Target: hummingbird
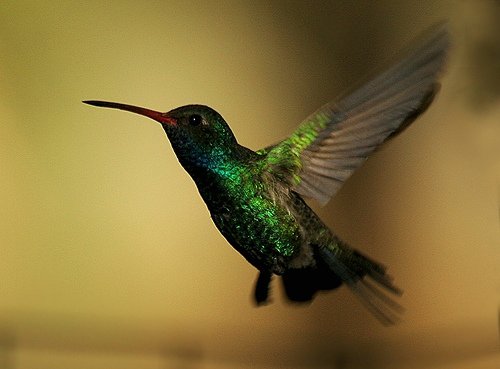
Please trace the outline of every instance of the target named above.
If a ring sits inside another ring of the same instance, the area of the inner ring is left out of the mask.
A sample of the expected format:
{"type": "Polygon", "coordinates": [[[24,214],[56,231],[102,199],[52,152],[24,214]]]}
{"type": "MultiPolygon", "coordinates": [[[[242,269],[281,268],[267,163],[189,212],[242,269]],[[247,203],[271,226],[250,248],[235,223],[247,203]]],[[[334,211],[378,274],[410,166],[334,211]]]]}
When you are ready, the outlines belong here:
{"type": "Polygon", "coordinates": [[[83,103],[100,107],[119,109],[145,116],[161,124],[181,165],[193,179],[214,223],[226,240],[251,264],[258,270],[253,297],[257,306],[269,302],[269,286],[274,275],[280,276],[286,296],[291,302],[311,302],[318,292],[333,290],[344,284],[354,293],[376,318],[387,325],[397,322],[403,309],[394,299],[403,293],[394,283],[385,266],[352,247],[334,233],[306,203],[305,199],[313,199],[324,205],[331,199],[353,173],[381,145],[401,132],[429,107],[440,87],[438,80],[443,70],[450,42],[446,26],[439,26],[422,43],[393,66],[337,101],[326,104],[306,118],[290,136],[275,144],[256,151],[239,144],[228,124],[217,111],[205,105],[187,105],[163,112],[115,102],[88,100],[83,103]]]}

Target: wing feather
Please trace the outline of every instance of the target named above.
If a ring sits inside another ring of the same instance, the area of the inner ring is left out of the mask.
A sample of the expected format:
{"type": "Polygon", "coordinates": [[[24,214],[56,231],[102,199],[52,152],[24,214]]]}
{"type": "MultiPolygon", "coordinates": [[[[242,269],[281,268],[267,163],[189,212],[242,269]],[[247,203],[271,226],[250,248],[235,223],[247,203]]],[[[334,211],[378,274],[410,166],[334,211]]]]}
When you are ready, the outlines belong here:
{"type": "Polygon", "coordinates": [[[269,171],[287,180],[296,192],[303,196],[315,198],[322,204],[326,203],[352,174],[366,159],[376,149],[386,140],[402,130],[427,108],[439,88],[438,78],[443,69],[450,42],[446,25],[439,25],[430,32],[430,37],[400,62],[338,102],[325,105],[306,119],[290,137],[269,148],[264,149],[258,152],[266,156],[269,171]]]}

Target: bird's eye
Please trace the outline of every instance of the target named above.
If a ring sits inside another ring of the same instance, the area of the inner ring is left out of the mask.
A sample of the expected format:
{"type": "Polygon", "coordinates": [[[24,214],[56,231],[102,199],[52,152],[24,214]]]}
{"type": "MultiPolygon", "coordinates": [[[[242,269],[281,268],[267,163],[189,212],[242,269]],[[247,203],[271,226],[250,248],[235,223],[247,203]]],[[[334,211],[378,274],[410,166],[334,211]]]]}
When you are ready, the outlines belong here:
{"type": "Polygon", "coordinates": [[[203,119],[202,118],[200,115],[194,114],[195,115],[190,115],[188,119],[190,125],[193,126],[197,126],[201,124],[203,119]]]}

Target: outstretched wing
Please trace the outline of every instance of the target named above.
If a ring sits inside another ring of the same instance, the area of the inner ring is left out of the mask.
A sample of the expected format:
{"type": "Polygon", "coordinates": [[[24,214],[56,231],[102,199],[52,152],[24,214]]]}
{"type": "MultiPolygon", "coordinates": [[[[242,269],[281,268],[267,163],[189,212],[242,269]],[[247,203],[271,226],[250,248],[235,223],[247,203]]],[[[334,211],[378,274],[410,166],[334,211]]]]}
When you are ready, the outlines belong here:
{"type": "Polygon", "coordinates": [[[298,194],[318,200],[322,205],[326,204],[342,185],[376,148],[389,138],[406,127],[429,106],[439,87],[437,80],[443,68],[450,42],[446,27],[442,25],[431,31],[430,37],[400,62],[338,102],[325,105],[306,119],[291,136],[275,145],[257,152],[266,156],[267,168],[272,174],[289,183],[298,194]]]}

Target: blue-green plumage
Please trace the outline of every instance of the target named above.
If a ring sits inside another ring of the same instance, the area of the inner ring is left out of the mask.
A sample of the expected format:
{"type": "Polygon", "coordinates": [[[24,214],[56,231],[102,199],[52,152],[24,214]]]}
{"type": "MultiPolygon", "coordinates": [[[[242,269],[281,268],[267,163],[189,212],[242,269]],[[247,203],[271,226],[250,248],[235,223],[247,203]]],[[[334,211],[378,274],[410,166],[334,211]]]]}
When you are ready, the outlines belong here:
{"type": "Polygon", "coordinates": [[[255,301],[260,304],[267,301],[269,284],[273,275],[281,275],[286,293],[291,301],[310,301],[317,291],[333,289],[345,283],[383,323],[395,322],[400,307],[381,290],[396,294],[401,293],[386,273],[384,267],[353,249],[335,235],[304,202],[303,197],[314,198],[322,204],[326,203],[366,158],[384,142],[407,126],[428,107],[438,88],[437,79],[443,67],[449,43],[448,34],[443,26],[435,30],[421,46],[399,63],[336,103],[327,104],[307,118],[291,136],[275,145],[255,152],[240,145],[221,115],[209,107],[198,105],[188,105],[163,113],[128,105],[99,101],[85,101],[92,105],[122,109],[147,116],[161,123],[181,164],[194,180],[215,224],[231,245],[259,270],[255,291],[255,301]]]}

